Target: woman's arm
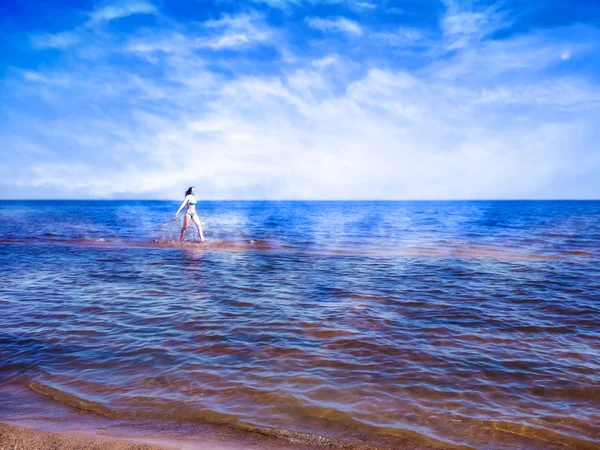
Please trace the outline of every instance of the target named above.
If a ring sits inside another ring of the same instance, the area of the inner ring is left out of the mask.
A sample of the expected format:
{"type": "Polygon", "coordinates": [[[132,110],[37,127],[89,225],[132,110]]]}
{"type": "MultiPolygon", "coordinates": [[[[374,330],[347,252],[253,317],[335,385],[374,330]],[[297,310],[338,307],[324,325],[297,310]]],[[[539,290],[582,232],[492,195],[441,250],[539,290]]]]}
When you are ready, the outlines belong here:
{"type": "Polygon", "coordinates": [[[180,206],[176,213],[176,218],[180,212],[187,203],[189,200],[189,196],[186,196],[184,200],[180,206]]]}

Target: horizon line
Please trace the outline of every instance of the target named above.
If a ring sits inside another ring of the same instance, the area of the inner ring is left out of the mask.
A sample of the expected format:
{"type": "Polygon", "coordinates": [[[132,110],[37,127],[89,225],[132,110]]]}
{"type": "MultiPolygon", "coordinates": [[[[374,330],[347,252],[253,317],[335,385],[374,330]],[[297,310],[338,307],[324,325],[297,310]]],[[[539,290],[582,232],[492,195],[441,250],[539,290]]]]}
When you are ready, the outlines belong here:
{"type": "MultiPolygon", "coordinates": [[[[213,199],[197,200],[200,202],[466,202],[515,201],[529,202],[538,201],[600,201],[600,198],[505,198],[473,199],[462,199],[458,198],[456,199],[213,199]]],[[[57,201],[74,201],[113,202],[139,202],[143,201],[166,202],[178,202],[182,199],[143,199],[125,198],[121,199],[111,198],[46,198],[39,199],[29,198],[0,198],[0,201],[19,202],[17,201],[32,202],[57,201]]]]}

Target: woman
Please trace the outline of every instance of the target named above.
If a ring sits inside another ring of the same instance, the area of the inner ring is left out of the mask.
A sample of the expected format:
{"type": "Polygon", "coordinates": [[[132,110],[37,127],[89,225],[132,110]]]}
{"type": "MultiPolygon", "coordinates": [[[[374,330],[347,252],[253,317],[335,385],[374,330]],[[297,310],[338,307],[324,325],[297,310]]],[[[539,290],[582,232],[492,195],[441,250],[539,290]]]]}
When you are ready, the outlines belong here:
{"type": "Polygon", "coordinates": [[[185,194],[185,198],[183,202],[176,213],[176,218],[185,205],[187,204],[187,209],[185,214],[182,228],[180,237],[180,241],[183,241],[185,232],[189,224],[190,219],[193,221],[197,228],[201,242],[205,241],[204,240],[203,233],[200,221],[198,216],[196,212],[196,207],[197,201],[195,198],[195,187],[190,187],[185,194]]]}

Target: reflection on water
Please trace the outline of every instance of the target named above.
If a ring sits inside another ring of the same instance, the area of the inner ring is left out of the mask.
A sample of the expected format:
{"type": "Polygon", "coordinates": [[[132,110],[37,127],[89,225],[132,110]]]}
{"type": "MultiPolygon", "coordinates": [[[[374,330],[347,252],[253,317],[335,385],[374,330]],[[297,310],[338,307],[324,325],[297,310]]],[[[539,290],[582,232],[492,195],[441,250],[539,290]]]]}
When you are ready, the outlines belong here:
{"type": "Polygon", "coordinates": [[[407,439],[427,444],[466,445],[477,448],[597,448],[600,444],[600,264],[600,202],[445,202],[335,203],[237,202],[208,203],[199,209],[210,242],[176,242],[180,224],[170,218],[177,206],[168,202],[0,202],[0,309],[0,388],[26,386],[59,402],[108,417],[212,422],[306,440],[333,439],[396,448],[407,439]],[[47,221],[31,223],[33,210],[47,221]]]}

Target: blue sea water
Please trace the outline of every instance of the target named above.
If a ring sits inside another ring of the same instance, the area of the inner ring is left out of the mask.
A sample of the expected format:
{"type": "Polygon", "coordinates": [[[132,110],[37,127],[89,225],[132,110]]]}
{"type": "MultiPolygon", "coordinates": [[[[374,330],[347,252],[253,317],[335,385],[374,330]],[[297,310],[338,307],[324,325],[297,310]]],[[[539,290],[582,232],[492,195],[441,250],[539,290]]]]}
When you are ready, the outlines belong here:
{"type": "Polygon", "coordinates": [[[201,202],[197,205],[207,242],[200,243],[192,224],[183,243],[178,242],[182,219],[174,216],[179,203],[163,201],[1,201],[0,214],[0,391],[22,387],[57,402],[114,419],[217,423],[312,443],[400,448],[408,442],[440,447],[456,445],[487,449],[526,448],[600,448],[600,201],[382,202],[201,202]]]}

